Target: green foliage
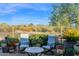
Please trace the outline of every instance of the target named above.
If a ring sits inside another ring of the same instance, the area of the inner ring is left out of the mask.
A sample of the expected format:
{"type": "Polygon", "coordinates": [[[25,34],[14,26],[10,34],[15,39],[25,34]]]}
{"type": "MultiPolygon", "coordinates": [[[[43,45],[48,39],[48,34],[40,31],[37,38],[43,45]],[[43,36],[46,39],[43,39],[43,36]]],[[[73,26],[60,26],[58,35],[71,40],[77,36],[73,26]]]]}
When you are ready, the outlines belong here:
{"type": "Polygon", "coordinates": [[[71,27],[73,27],[74,24],[76,28],[79,24],[79,10],[78,12],[79,8],[79,6],[78,8],[79,4],[74,4],[76,3],[71,4],[65,3],[67,4],[63,4],[55,5],[53,6],[53,10],[51,14],[50,21],[50,25],[57,26],[71,27]]]}
{"type": "Polygon", "coordinates": [[[74,41],[79,41],[79,29],[66,29],[63,34],[63,38],[67,39],[67,41],[72,42],[70,41],[76,42],[74,41]]]}
{"type": "Polygon", "coordinates": [[[47,35],[43,34],[34,34],[30,36],[29,39],[31,43],[31,46],[35,46],[40,45],[40,46],[44,44],[44,46],[47,42],[47,35]]]}
{"type": "Polygon", "coordinates": [[[65,48],[65,53],[63,53],[67,56],[72,56],[76,53],[75,52],[73,48],[65,48]]]}
{"type": "Polygon", "coordinates": [[[8,38],[9,42],[18,42],[18,40],[19,39],[10,37],[8,38]]]}
{"type": "Polygon", "coordinates": [[[8,42],[7,41],[8,46],[10,46],[14,45],[18,42],[20,41],[17,39],[18,38],[8,36],[7,38],[8,42]]]}

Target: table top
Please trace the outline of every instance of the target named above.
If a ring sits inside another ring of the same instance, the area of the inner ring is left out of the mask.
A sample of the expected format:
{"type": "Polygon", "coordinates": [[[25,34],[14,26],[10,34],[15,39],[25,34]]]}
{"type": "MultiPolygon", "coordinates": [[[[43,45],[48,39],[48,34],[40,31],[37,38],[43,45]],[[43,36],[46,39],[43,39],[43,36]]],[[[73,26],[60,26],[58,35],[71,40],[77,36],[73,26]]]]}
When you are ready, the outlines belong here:
{"type": "Polygon", "coordinates": [[[40,53],[44,51],[44,49],[40,47],[29,47],[25,49],[25,52],[32,53],[40,53]]]}

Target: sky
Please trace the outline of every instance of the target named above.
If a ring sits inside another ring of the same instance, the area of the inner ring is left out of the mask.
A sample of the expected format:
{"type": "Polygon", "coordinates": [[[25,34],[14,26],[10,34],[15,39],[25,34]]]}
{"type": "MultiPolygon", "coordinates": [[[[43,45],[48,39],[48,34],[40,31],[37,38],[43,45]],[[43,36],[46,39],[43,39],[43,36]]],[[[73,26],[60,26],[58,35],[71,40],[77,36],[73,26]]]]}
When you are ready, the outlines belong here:
{"type": "Polygon", "coordinates": [[[6,3],[2,4],[0,2],[0,23],[6,23],[12,25],[24,24],[28,24],[32,23],[36,25],[38,24],[47,25],[48,24],[50,20],[49,19],[52,9],[52,4],[48,3],[16,3],[18,4],[8,3],[10,4],[6,3]]]}

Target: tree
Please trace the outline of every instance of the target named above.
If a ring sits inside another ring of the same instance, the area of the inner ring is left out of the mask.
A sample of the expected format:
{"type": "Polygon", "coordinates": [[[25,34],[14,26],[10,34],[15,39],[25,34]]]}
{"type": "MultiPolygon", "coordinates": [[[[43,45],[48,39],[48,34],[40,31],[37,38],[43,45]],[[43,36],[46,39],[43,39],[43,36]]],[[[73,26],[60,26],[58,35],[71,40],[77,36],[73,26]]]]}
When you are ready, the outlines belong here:
{"type": "Polygon", "coordinates": [[[32,26],[35,25],[31,23],[29,24],[28,25],[28,26],[32,26]]]}
{"type": "Polygon", "coordinates": [[[77,27],[79,26],[79,4],[71,4],[65,3],[67,4],[63,4],[53,5],[53,11],[52,11],[49,24],[53,26],[58,26],[61,27],[59,26],[70,27],[74,27],[72,26],[77,27]]]}
{"type": "Polygon", "coordinates": [[[11,32],[11,29],[10,28],[12,27],[5,23],[0,23],[0,31],[3,32],[11,32]]]}

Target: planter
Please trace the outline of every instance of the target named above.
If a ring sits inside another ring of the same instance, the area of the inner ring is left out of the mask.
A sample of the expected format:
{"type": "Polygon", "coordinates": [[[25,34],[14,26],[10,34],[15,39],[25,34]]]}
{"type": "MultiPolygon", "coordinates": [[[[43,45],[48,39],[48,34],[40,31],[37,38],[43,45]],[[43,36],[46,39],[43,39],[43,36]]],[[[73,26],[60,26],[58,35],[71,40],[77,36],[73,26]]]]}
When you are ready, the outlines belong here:
{"type": "Polygon", "coordinates": [[[64,44],[65,48],[67,48],[71,47],[71,48],[77,43],[75,42],[69,42],[67,40],[64,44]]]}
{"type": "Polygon", "coordinates": [[[74,45],[74,49],[78,54],[79,52],[79,45],[74,45]]]}
{"type": "Polygon", "coordinates": [[[56,51],[56,55],[63,55],[64,53],[64,49],[57,49],[56,51]]]}
{"type": "Polygon", "coordinates": [[[56,47],[56,51],[57,55],[63,55],[64,53],[64,47],[61,45],[57,45],[56,47]]]}
{"type": "Polygon", "coordinates": [[[9,51],[8,47],[2,47],[2,52],[4,53],[8,53],[9,51]]]}

